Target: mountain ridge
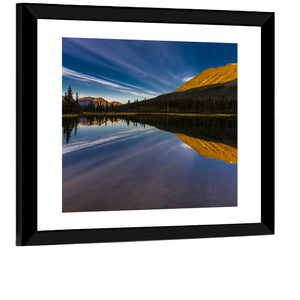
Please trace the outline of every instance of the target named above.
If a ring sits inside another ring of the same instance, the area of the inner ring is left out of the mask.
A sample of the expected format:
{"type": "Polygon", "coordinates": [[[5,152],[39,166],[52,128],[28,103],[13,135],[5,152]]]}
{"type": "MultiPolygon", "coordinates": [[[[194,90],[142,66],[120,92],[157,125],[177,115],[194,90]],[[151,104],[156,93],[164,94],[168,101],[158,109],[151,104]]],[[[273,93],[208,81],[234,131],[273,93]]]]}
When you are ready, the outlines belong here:
{"type": "Polygon", "coordinates": [[[203,70],[203,71],[186,82],[181,86],[174,91],[175,92],[180,92],[188,90],[195,88],[207,86],[217,84],[222,84],[228,82],[233,81],[237,79],[237,72],[238,64],[236,63],[230,63],[225,66],[221,66],[216,68],[210,68],[203,70]]]}
{"type": "Polygon", "coordinates": [[[159,100],[170,100],[183,99],[200,100],[204,100],[210,97],[216,100],[222,100],[225,96],[227,100],[229,99],[236,100],[237,96],[237,79],[223,83],[220,83],[191,88],[186,90],[173,92],[166,94],[162,94],[148,101],[159,100]]]}
{"type": "Polygon", "coordinates": [[[110,102],[101,97],[92,97],[88,96],[86,97],[82,97],[78,99],[79,104],[82,106],[86,106],[90,104],[92,102],[96,106],[101,106],[108,107],[121,105],[121,102],[116,101],[112,101],[110,102]]]}

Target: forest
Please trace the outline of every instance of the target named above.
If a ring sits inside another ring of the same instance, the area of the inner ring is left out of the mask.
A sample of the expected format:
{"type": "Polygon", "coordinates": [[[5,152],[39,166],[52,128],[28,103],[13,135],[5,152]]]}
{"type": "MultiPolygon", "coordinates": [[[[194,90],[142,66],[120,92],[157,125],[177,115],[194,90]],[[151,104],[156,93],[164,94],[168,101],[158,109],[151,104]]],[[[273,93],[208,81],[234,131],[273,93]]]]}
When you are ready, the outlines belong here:
{"type": "Polygon", "coordinates": [[[125,104],[115,106],[101,105],[96,105],[92,102],[88,105],[83,107],[79,104],[77,91],[74,98],[71,86],[68,89],[63,97],[62,106],[63,114],[76,114],[84,112],[93,112],[97,113],[102,112],[111,112],[120,113],[124,112],[143,113],[212,113],[237,114],[237,86],[235,82],[228,84],[221,84],[203,88],[197,88],[182,92],[175,92],[162,95],[152,99],[146,99],[139,101],[135,99],[132,103],[130,100],[125,104]]]}

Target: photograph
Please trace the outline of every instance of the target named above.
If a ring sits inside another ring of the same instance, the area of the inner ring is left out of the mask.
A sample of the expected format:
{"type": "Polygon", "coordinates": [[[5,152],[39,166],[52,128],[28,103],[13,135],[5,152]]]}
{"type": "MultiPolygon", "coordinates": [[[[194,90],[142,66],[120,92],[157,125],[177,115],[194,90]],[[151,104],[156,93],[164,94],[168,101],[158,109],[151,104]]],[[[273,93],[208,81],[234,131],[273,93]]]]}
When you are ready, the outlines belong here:
{"type": "Polygon", "coordinates": [[[238,136],[238,43],[195,42],[179,41],[88,38],[62,37],[62,99],[56,99],[62,102],[62,213],[104,211],[192,208],[238,207],[238,136]]]}

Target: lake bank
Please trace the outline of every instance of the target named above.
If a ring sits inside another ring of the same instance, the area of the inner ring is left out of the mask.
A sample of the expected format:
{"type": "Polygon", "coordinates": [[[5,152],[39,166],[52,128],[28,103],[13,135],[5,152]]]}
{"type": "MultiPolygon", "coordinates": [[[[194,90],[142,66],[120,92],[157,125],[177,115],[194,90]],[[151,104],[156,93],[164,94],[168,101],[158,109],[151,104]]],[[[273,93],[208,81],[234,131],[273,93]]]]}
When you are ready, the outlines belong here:
{"type": "Polygon", "coordinates": [[[238,115],[236,114],[232,114],[212,113],[214,114],[209,113],[205,114],[206,113],[152,113],[132,112],[82,112],[84,113],[72,114],[63,114],[62,117],[70,117],[91,116],[124,116],[145,115],[154,115],[159,116],[157,115],[166,116],[176,116],[181,117],[179,116],[186,117],[235,117],[238,115]]]}

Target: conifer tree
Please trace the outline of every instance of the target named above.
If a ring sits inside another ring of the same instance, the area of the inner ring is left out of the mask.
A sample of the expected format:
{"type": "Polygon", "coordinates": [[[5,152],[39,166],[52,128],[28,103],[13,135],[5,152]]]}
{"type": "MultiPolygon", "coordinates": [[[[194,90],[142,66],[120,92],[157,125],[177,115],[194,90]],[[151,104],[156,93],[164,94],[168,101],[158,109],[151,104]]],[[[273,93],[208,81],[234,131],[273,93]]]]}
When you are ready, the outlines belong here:
{"type": "Polygon", "coordinates": [[[73,99],[73,94],[71,86],[70,87],[69,85],[67,94],[68,100],[70,103],[73,99]]]}

